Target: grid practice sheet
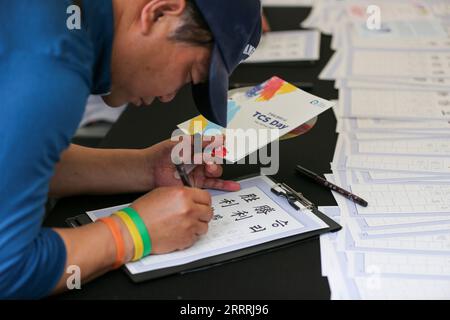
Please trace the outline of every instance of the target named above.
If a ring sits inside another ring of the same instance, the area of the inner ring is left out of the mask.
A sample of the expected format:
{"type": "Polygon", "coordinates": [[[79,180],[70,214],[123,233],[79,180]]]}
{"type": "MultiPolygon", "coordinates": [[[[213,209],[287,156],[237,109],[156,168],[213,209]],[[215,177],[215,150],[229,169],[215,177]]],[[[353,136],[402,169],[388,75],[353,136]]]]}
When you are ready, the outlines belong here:
{"type": "MultiPolygon", "coordinates": [[[[193,246],[185,250],[159,255],[151,255],[136,262],[126,264],[128,269],[133,274],[186,264],[190,262],[225,253],[230,252],[279,239],[329,227],[322,220],[309,211],[298,211],[292,208],[285,199],[275,195],[269,190],[274,183],[266,177],[262,176],[241,181],[242,190],[230,193],[211,191],[212,196],[213,218],[209,225],[209,232],[200,238],[193,246]]],[[[88,212],[89,217],[94,221],[101,217],[108,216],[124,207],[122,206],[88,212]]]]}

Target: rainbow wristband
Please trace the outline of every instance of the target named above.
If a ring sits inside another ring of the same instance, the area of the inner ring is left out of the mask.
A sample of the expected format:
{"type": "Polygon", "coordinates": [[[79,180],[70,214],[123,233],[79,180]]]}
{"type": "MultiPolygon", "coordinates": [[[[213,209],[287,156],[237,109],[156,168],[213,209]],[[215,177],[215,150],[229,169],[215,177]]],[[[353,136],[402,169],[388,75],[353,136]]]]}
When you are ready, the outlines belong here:
{"type": "Polygon", "coordinates": [[[143,243],[143,255],[144,257],[150,255],[152,250],[152,244],[150,235],[146,226],[144,222],[136,210],[131,207],[127,207],[127,208],[121,210],[124,212],[132,219],[138,230],[142,239],[143,243]]]}
{"type": "Polygon", "coordinates": [[[136,261],[142,258],[143,256],[143,251],[144,251],[142,238],[136,226],[133,221],[128,214],[123,211],[119,211],[113,214],[117,216],[124,222],[132,238],[134,245],[134,256],[132,260],[132,261],[136,261]]]}

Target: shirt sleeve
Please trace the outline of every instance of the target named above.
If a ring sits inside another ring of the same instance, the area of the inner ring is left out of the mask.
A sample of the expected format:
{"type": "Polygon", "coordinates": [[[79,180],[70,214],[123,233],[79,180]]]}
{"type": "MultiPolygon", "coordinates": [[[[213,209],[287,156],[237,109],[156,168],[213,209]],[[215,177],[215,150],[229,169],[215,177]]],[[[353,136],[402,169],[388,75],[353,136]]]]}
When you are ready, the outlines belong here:
{"type": "Polygon", "coordinates": [[[61,154],[68,146],[82,116],[89,90],[88,78],[69,64],[47,55],[19,53],[0,58],[0,134],[0,299],[14,299],[21,298],[32,299],[44,297],[52,291],[62,275],[66,261],[66,251],[64,243],[58,234],[51,229],[42,228],[42,224],[49,187],[49,183],[61,154]]]}

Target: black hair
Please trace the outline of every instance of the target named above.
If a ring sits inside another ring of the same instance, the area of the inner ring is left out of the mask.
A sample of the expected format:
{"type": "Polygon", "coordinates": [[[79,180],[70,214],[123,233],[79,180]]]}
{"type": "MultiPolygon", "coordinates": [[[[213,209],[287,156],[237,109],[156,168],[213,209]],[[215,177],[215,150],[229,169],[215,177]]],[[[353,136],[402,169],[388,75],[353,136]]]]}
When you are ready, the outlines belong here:
{"type": "Polygon", "coordinates": [[[212,33],[209,27],[197,6],[193,0],[186,0],[186,7],[181,17],[182,21],[180,25],[176,29],[169,37],[169,39],[179,42],[183,42],[191,45],[209,47],[214,41],[212,33]]]}

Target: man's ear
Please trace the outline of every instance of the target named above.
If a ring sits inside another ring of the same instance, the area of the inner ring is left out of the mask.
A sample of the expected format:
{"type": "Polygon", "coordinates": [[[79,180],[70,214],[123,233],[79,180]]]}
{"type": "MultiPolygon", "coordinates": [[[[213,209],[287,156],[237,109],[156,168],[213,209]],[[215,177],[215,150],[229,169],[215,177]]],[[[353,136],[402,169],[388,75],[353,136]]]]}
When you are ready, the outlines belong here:
{"type": "Polygon", "coordinates": [[[181,16],[186,8],[186,0],[151,0],[142,8],[140,16],[140,21],[141,31],[143,35],[147,35],[151,29],[158,20],[165,16],[181,16]]]}

